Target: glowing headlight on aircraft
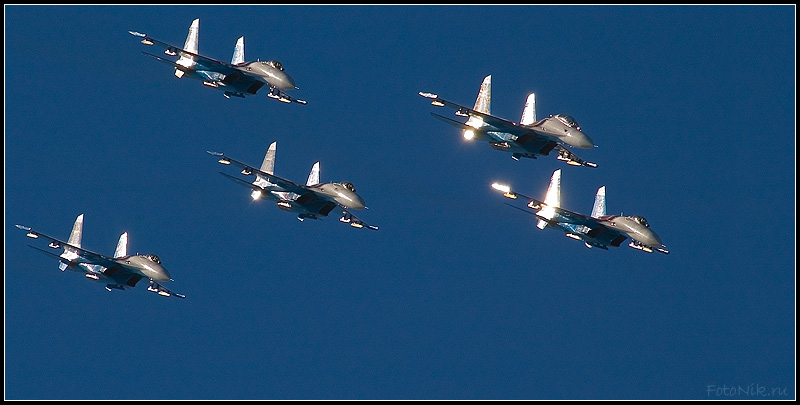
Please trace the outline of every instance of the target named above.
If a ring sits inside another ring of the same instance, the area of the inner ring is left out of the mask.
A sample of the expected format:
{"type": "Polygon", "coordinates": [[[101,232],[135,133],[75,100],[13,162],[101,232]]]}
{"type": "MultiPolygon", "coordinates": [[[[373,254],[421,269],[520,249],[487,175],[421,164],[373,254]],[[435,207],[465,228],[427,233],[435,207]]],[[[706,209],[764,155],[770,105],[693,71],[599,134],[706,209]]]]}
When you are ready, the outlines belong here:
{"type": "Polygon", "coordinates": [[[507,185],[505,185],[497,183],[493,183],[492,186],[495,189],[499,191],[501,191],[505,193],[509,193],[510,191],[510,187],[507,185]]]}
{"type": "Polygon", "coordinates": [[[492,183],[492,187],[499,191],[503,192],[505,197],[512,199],[514,199],[518,198],[517,194],[516,194],[511,191],[509,186],[497,183],[492,183]]]}
{"type": "Polygon", "coordinates": [[[257,190],[253,190],[255,191],[252,191],[251,196],[254,201],[260,199],[262,195],[262,192],[257,190]]]}
{"type": "Polygon", "coordinates": [[[470,130],[465,130],[463,134],[463,137],[467,140],[471,140],[473,139],[475,135],[474,131],[470,130]]]}

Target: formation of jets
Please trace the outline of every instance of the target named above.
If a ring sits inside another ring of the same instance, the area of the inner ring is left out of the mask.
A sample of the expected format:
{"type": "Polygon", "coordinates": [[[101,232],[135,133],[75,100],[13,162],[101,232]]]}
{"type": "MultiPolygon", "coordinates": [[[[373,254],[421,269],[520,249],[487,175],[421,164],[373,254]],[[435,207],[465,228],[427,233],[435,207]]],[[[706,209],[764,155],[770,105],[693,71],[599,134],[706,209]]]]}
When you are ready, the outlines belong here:
{"type": "MultiPolygon", "coordinates": [[[[456,116],[466,118],[463,122],[432,113],[434,117],[460,129],[465,140],[485,141],[494,149],[511,153],[512,159],[535,158],[555,152],[557,159],[575,166],[598,167],[595,163],[584,160],[573,153],[570,148],[590,149],[596,146],[571,115],[559,114],[536,120],[535,94],[528,95],[520,121],[514,122],[491,114],[491,75],[482,81],[474,109],[441,98],[434,93],[418,92],[420,96],[430,99],[433,106],[454,108],[456,116]]],[[[244,58],[244,36],[237,40],[230,64],[198,54],[198,35],[199,19],[191,23],[184,47],[178,47],[134,31],[128,31],[149,46],[157,45],[164,48],[164,54],[177,59],[170,59],[144,52],[148,56],[173,67],[175,76],[201,80],[205,86],[222,90],[226,98],[254,95],[265,85],[268,97],[287,103],[307,104],[304,100],[294,98],[284,92],[298,89],[293,79],[277,60],[246,62],[244,58]]],[[[225,177],[249,189],[253,200],[264,199],[274,201],[280,209],[296,214],[300,221],[328,216],[335,208],[342,212],[339,221],[356,228],[378,230],[378,226],[367,224],[351,212],[366,208],[364,201],[350,182],[321,183],[319,179],[320,161],[314,164],[305,184],[296,183],[274,175],[276,142],[272,142],[259,168],[235,160],[222,153],[208,151],[220,164],[237,166],[241,174],[253,178],[247,180],[220,172],[225,177]]],[[[560,207],[560,188],[561,168],[553,173],[544,201],[528,197],[511,189],[507,184],[493,183],[493,188],[512,200],[525,201],[525,208],[516,207],[535,216],[537,229],[558,229],[570,238],[583,241],[585,246],[608,250],[609,246],[618,247],[629,237],[630,247],[647,252],[670,253],[644,217],[606,215],[605,186],[598,189],[591,215],[580,214],[560,207]]],[[[130,289],[143,279],[149,280],[148,290],[163,296],[186,297],[165,288],[161,283],[173,280],[157,255],[127,255],[127,232],[121,235],[113,257],[101,255],[81,247],[83,219],[83,213],[77,218],[66,242],[21,225],[15,225],[26,232],[29,238],[48,240],[50,249],[61,250],[60,254],[30,246],[59,260],[59,270],[81,272],[89,280],[105,283],[107,291],[130,289]]]]}

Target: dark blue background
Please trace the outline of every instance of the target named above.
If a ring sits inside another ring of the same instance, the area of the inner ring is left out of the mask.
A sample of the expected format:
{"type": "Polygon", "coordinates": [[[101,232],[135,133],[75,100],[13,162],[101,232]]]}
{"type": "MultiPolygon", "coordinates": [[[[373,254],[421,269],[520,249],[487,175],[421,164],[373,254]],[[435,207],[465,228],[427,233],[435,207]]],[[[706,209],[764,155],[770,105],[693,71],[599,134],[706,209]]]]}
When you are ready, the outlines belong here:
{"type": "Polygon", "coordinates": [[[200,6],[5,6],[5,399],[793,399],[795,395],[795,6],[200,6]],[[571,114],[600,147],[575,152],[599,168],[570,167],[552,157],[518,161],[483,144],[465,142],[459,131],[429,116],[430,111],[450,115],[416,94],[424,90],[471,107],[483,76],[492,74],[492,113],[517,121],[528,93],[537,93],[537,115],[571,114]],[[278,141],[276,174],[302,183],[315,160],[321,161],[321,181],[352,181],[371,209],[357,213],[380,231],[353,230],[332,218],[301,223],[269,202],[252,202],[247,191],[216,173],[225,169],[204,151],[218,150],[245,162],[259,165],[270,142],[278,141]],[[197,81],[175,78],[170,68],[140,54],[150,50],[126,32],[131,29],[180,46],[194,18],[200,18],[199,49],[204,55],[229,62],[237,37],[245,35],[245,59],[278,59],[295,79],[308,106],[280,103],[263,96],[229,100],[197,81]],[[551,172],[562,167],[562,207],[588,214],[597,187],[607,186],[608,213],[644,215],[672,253],[649,254],[627,248],[592,250],[556,231],[536,229],[531,217],[509,208],[489,184],[500,180],[529,195],[543,197],[551,172]],[[35,252],[15,223],[66,239],[76,215],[85,214],[83,247],[111,255],[120,233],[129,231],[129,252],[158,253],[175,280],[167,286],[188,296],[183,300],[161,298],[141,288],[110,292],[76,274],[58,272],[56,261],[35,252]],[[766,386],[766,397],[716,388],[766,386]]]}

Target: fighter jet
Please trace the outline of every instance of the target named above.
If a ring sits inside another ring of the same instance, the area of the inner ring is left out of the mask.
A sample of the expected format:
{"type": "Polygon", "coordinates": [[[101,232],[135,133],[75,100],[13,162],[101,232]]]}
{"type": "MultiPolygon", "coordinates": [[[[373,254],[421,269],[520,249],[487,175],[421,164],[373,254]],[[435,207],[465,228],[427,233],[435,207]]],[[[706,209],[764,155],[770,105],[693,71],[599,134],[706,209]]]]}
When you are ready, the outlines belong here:
{"type": "Polygon", "coordinates": [[[301,222],[306,219],[317,219],[321,216],[326,216],[337,206],[343,212],[339,222],[347,223],[354,227],[378,230],[377,226],[369,225],[351,213],[350,209],[362,209],[366,208],[364,201],[357,193],[353,184],[348,182],[334,183],[319,183],[319,161],[314,164],[305,185],[298,184],[284,179],[273,174],[276,150],[276,141],[269,146],[260,170],[230,158],[219,152],[206,151],[212,155],[218,157],[218,162],[224,165],[234,165],[242,168],[241,174],[248,176],[254,175],[255,179],[252,183],[221,172],[219,173],[239,184],[251,189],[251,196],[254,201],[263,198],[275,201],[280,209],[298,214],[298,218],[301,222]]]}
{"type": "Polygon", "coordinates": [[[113,258],[81,248],[81,244],[84,215],[80,214],[75,221],[67,243],[34,230],[29,227],[19,225],[15,226],[27,232],[27,236],[34,239],[42,238],[49,241],[49,247],[53,249],[63,249],[63,253],[59,255],[50,251],[31,246],[35,249],[59,260],[59,269],[63,271],[67,270],[84,273],[85,277],[90,280],[105,283],[108,291],[115,289],[123,290],[127,287],[134,287],[143,278],[147,278],[149,282],[148,291],[154,292],[162,296],[173,296],[185,299],[185,295],[173,292],[162,286],[159,282],[173,281],[170,274],[163,266],[159,257],[153,254],[138,255],[127,255],[128,232],[121,234],[113,258]]]}
{"type": "MultiPolygon", "coordinates": [[[[578,240],[583,240],[587,248],[596,247],[607,250],[609,246],[618,247],[627,238],[631,239],[629,246],[635,249],[651,252],[655,250],[665,254],[669,253],[659,237],[650,227],[646,219],[641,216],[618,216],[606,214],[605,186],[600,187],[596,194],[591,216],[584,215],[560,208],[560,182],[561,170],[557,169],[553,174],[544,201],[529,197],[511,190],[508,185],[493,183],[492,187],[496,190],[503,192],[505,197],[512,199],[521,198],[527,200],[526,208],[522,210],[537,216],[537,228],[543,229],[547,227],[565,232],[566,236],[578,240]]],[[[519,208],[510,204],[513,208],[519,208]]]]}
{"type": "Polygon", "coordinates": [[[551,151],[556,150],[558,159],[571,165],[580,166],[597,167],[595,163],[585,161],[571,152],[567,147],[576,147],[586,149],[596,147],[590,137],[584,133],[573,117],[562,114],[547,117],[537,121],[535,109],[535,94],[529,94],[519,124],[490,114],[491,75],[484,78],[473,110],[446,100],[433,93],[419,92],[422,97],[432,99],[431,104],[441,107],[446,106],[456,109],[455,115],[469,118],[463,123],[431,112],[435,118],[462,129],[463,136],[467,141],[475,140],[486,141],[494,149],[513,153],[511,158],[518,160],[523,157],[536,159],[538,155],[548,156],[551,151]]]}
{"type": "Polygon", "coordinates": [[[236,43],[231,62],[227,63],[203,56],[198,54],[198,29],[199,19],[195,19],[191,25],[183,49],[155,39],[146,34],[133,31],[127,31],[132,35],[142,38],[141,42],[146,45],[152,45],[156,44],[165,48],[164,53],[169,56],[178,56],[177,61],[167,59],[145,52],[144,54],[174,67],[176,77],[181,78],[185,76],[201,80],[203,84],[209,87],[224,90],[224,95],[227,99],[233,96],[243,98],[247,95],[255,95],[260,88],[266,84],[269,89],[268,97],[287,103],[295,102],[301,104],[307,104],[304,100],[295,99],[282,91],[297,89],[294,80],[285,71],[281,63],[277,60],[246,62],[244,58],[244,37],[240,37],[236,43]]]}

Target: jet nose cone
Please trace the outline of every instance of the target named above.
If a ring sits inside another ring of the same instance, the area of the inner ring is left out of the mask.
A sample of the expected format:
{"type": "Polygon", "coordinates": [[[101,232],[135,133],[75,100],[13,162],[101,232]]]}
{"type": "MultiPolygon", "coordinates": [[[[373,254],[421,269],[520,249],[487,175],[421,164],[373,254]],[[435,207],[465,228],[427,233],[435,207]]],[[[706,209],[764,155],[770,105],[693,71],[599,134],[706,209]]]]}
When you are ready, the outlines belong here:
{"type": "Polygon", "coordinates": [[[364,200],[359,196],[358,195],[354,195],[351,201],[351,207],[349,208],[358,209],[365,209],[366,207],[364,200]]]}
{"type": "Polygon", "coordinates": [[[284,90],[290,90],[297,89],[297,87],[292,77],[287,74],[284,73],[282,79],[282,83],[283,81],[281,88],[284,90]]]}
{"type": "Polygon", "coordinates": [[[582,132],[579,131],[575,134],[576,146],[580,148],[587,149],[593,148],[595,146],[593,140],[589,136],[582,132]]]}
{"type": "Polygon", "coordinates": [[[641,242],[645,243],[646,245],[654,247],[658,247],[663,246],[663,244],[659,236],[655,233],[651,231],[650,231],[643,234],[643,239],[641,242]]]}
{"type": "Polygon", "coordinates": [[[169,272],[163,267],[160,267],[156,272],[156,277],[153,277],[158,281],[169,281],[171,280],[171,276],[169,272]]]}

